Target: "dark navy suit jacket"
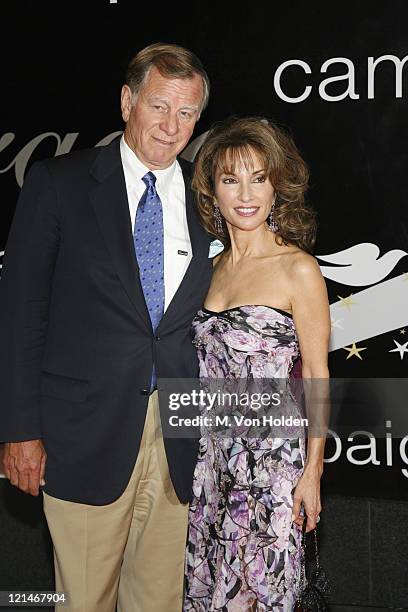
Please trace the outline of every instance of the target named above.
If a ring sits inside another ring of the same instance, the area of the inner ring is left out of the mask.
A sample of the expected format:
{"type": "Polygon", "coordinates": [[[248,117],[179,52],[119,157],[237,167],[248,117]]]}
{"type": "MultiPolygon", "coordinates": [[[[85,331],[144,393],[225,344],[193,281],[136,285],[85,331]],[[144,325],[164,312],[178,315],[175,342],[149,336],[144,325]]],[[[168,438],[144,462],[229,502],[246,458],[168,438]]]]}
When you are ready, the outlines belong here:
{"type": "MultiPolygon", "coordinates": [[[[7,243],[0,286],[0,441],[19,441],[42,438],[48,455],[45,492],[58,498],[97,505],[110,503],[124,491],[137,457],[147,408],[152,367],[155,361],[158,378],[188,378],[197,376],[197,357],[191,342],[191,321],[203,302],[210,282],[213,261],[208,258],[210,238],[200,224],[190,186],[191,165],[180,158],[186,189],[186,211],[193,256],[185,275],[154,335],[140,283],[134,248],[126,189],[118,138],[107,146],[76,152],[34,164],[24,183],[7,243]]],[[[197,442],[189,439],[165,439],[165,447],[171,476],[178,498],[185,503],[190,498],[192,477],[197,455],[197,442]]]]}

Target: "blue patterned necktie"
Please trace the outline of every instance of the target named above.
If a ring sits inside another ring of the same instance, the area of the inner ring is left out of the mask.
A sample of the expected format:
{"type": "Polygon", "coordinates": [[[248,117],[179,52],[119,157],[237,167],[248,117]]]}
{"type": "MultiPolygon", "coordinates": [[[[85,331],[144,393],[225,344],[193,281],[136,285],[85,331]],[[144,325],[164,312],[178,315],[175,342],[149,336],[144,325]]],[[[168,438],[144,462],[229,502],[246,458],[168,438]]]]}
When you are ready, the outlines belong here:
{"type": "MultiPolygon", "coordinates": [[[[140,200],[137,209],[134,230],[134,243],[139,270],[140,280],[153,329],[155,332],[164,312],[164,240],[162,204],[155,187],[156,177],[152,172],[148,172],[142,179],[146,186],[146,190],[140,200]]],[[[156,382],[155,369],[153,369],[151,388],[154,388],[156,382]]]]}
{"type": "Polygon", "coordinates": [[[155,187],[156,177],[151,171],[141,178],[147,187],[137,207],[134,231],[134,240],[136,255],[140,272],[140,279],[153,330],[155,331],[163,315],[164,309],[164,294],[163,217],[162,204],[155,187]]]}
{"type": "Polygon", "coordinates": [[[136,213],[135,227],[133,237],[142,288],[152,324],[153,331],[155,331],[163,315],[164,309],[164,280],[163,231],[163,210],[161,201],[155,187],[156,177],[152,172],[148,172],[143,178],[146,189],[140,200],[136,213]]]}

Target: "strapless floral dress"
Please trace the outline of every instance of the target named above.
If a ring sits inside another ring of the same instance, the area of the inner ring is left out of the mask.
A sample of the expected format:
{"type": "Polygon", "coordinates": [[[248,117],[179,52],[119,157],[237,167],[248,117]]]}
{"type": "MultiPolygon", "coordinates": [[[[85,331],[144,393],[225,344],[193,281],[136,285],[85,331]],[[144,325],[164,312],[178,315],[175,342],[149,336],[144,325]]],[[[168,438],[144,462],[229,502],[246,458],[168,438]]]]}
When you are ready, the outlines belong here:
{"type": "MultiPolygon", "coordinates": [[[[189,528],[186,555],[184,612],[244,612],[289,611],[294,609],[300,582],[301,530],[291,519],[294,489],[303,471],[305,459],[305,436],[292,438],[250,437],[220,437],[208,435],[200,438],[200,450],[193,483],[193,497],[189,512],[189,528]]],[[[193,321],[193,340],[198,352],[201,380],[218,379],[288,379],[299,356],[299,345],[292,317],[283,311],[266,306],[248,305],[215,312],[202,308],[193,321]]]]}

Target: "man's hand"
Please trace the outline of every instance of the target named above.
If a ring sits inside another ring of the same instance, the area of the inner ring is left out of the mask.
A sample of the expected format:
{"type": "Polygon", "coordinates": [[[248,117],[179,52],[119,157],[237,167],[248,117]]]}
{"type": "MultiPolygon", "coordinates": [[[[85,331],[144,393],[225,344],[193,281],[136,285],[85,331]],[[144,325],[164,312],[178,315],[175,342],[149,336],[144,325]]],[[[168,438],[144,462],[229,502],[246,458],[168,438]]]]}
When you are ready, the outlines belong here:
{"type": "Polygon", "coordinates": [[[39,493],[39,486],[45,484],[44,478],[46,461],[46,453],[42,441],[38,439],[29,441],[6,443],[5,445],[4,464],[6,477],[10,480],[11,484],[17,487],[23,491],[37,497],[39,493]]]}

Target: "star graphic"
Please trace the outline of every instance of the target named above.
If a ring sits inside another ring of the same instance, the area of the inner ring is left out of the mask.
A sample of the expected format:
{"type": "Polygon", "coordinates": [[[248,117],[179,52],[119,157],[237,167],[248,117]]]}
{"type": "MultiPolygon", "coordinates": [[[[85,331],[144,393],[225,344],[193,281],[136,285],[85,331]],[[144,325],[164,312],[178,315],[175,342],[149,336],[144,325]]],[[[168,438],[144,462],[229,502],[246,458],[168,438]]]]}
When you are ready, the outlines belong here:
{"type": "Polygon", "coordinates": [[[359,353],[364,350],[366,350],[366,347],[357,348],[355,343],[353,343],[351,347],[343,347],[343,350],[346,350],[350,352],[346,358],[347,361],[350,357],[354,356],[358,357],[361,361],[363,359],[359,353]]]}
{"type": "Polygon", "coordinates": [[[401,360],[403,360],[403,357],[405,353],[408,353],[408,342],[407,342],[402,345],[400,344],[394,339],[394,343],[396,344],[396,348],[390,350],[389,352],[399,352],[401,360]]]}
{"type": "Polygon", "coordinates": [[[341,323],[342,319],[335,319],[337,320],[331,319],[331,327],[332,329],[336,328],[339,329],[343,329],[343,326],[340,325],[340,321],[341,323]]]}
{"type": "Polygon", "coordinates": [[[404,329],[402,329],[400,330],[400,334],[405,335],[406,333],[405,327],[404,329]]]}
{"type": "Polygon", "coordinates": [[[338,295],[337,297],[341,300],[340,306],[345,307],[349,310],[351,306],[356,304],[358,302],[354,302],[352,299],[353,294],[350,294],[349,296],[345,298],[341,296],[338,295]]]}

